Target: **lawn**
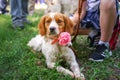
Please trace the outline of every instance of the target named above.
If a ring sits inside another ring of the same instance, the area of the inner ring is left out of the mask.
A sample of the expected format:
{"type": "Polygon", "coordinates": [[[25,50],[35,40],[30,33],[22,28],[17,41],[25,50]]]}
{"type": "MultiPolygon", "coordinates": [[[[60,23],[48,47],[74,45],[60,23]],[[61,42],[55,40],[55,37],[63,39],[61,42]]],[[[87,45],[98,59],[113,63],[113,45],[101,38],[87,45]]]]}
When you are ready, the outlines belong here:
{"type": "MultiPolygon", "coordinates": [[[[37,25],[43,13],[42,11],[39,11],[39,13],[36,13],[32,16],[28,16],[29,20],[33,21],[32,22],[32,25],[25,25],[25,29],[23,30],[13,30],[11,26],[11,22],[10,15],[0,15],[0,80],[75,80],[68,76],[66,74],[66,76],[60,73],[59,73],[55,70],[51,70],[46,67],[45,60],[44,56],[40,53],[36,52],[33,52],[27,45],[28,41],[37,34],[38,34],[38,30],[37,25]]],[[[88,47],[87,36],[80,36],[80,34],[77,38],[76,42],[73,43],[74,48],[76,49],[77,55],[77,59],[81,69],[82,73],[84,73],[86,80],[120,80],[120,50],[118,47],[117,49],[113,51],[113,53],[112,57],[109,58],[102,62],[92,62],[88,60],[88,57],[90,53],[91,49],[91,48],[88,47]]]]}

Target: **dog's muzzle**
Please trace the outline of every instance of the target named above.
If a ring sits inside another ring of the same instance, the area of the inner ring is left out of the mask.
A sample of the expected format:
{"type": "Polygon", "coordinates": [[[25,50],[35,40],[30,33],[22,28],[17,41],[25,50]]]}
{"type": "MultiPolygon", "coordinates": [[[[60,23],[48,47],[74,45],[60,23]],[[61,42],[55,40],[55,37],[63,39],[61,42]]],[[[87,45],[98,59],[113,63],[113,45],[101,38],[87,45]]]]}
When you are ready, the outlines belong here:
{"type": "Polygon", "coordinates": [[[50,26],[50,34],[56,34],[56,29],[53,25],[51,28],[50,26]]]}

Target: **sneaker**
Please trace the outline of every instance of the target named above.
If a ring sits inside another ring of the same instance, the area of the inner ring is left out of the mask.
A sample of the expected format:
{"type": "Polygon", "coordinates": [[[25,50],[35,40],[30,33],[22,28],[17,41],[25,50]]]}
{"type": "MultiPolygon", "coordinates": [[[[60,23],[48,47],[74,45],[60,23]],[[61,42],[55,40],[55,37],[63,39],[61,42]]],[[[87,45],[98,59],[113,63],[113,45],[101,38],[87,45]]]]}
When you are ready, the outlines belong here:
{"type": "Polygon", "coordinates": [[[90,54],[89,60],[98,62],[102,61],[106,58],[110,57],[112,54],[111,50],[106,47],[105,44],[100,44],[96,45],[96,47],[94,51],[93,49],[91,56],[90,54]]]}
{"type": "Polygon", "coordinates": [[[17,22],[12,24],[12,26],[15,30],[17,28],[24,29],[24,26],[22,22],[20,21],[17,22]]]}
{"type": "Polygon", "coordinates": [[[2,14],[8,15],[9,14],[9,10],[2,10],[2,14]]]}
{"type": "Polygon", "coordinates": [[[27,20],[28,19],[24,19],[22,20],[23,24],[30,24],[28,25],[32,24],[31,21],[27,20]]]}

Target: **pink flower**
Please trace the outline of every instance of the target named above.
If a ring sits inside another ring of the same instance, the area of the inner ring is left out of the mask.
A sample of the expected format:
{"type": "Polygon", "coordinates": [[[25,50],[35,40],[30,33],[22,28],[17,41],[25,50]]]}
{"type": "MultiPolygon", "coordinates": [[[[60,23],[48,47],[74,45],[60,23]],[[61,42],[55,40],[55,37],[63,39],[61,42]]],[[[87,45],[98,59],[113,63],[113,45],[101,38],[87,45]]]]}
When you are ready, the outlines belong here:
{"type": "Polygon", "coordinates": [[[69,44],[70,42],[71,44],[71,37],[69,33],[67,32],[62,32],[59,37],[59,43],[61,46],[65,46],[69,44]]]}

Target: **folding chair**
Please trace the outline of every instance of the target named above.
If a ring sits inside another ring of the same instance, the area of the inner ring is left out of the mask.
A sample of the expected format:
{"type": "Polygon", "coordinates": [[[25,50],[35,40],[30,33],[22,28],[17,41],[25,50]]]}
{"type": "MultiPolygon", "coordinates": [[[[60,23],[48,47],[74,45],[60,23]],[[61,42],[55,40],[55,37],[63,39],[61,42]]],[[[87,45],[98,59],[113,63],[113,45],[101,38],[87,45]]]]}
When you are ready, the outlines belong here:
{"type": "MultiPolygon", "coordinates": [[[[72,38],[72,42],[76,39],[77,35],[88,35],[88,39],[90,40],[89,46],[94,46],[97,42],[100,37],[100,32],[97,32],[93,30],[93,31],[90,29],[83,29],[79,27],[80,25],[80,18],[82,7],[82,5],[85,0],[79,0],[78,5],[78,16],[79,14],[77,26],[75,29],[75,31],[73,35],[74,35],[73,40],[72,38]]],[[[114,50],[116,47],[117,42],[119,34],[120,34],[120,29],[119,16],[117,17],[117,21],[112,34],[111,38],[109,42],[111,50],[114,50]]]]}

